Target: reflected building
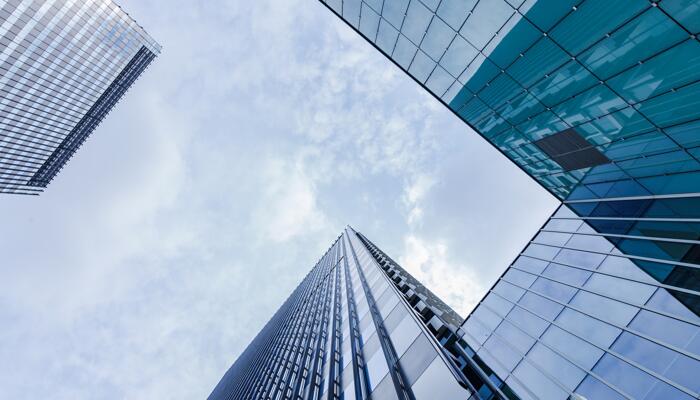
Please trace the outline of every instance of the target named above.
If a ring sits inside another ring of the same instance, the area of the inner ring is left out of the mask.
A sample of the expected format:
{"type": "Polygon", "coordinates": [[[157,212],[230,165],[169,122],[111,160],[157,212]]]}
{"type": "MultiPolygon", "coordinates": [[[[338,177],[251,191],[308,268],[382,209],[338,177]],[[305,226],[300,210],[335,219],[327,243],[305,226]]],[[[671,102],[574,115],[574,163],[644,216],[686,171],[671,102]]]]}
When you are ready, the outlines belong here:
{"type": "Polygon", "coordinates": [[[466,123],[563,203],[458,329],[458,338],[500,391],[485,386],[477,390],[481,398],[558,399],[691,399],[700,398],[700,120],[700,0],[391,0],[324,0],[325,5],[466,123]]]}
{"type": "Polygon", "coordinates": [[[28,1],[0,1],[0,193],[39,194],[52,180],[160,51],[160,46],[127,14],[110,0],[75,1],[42,0],[28,1]]]}

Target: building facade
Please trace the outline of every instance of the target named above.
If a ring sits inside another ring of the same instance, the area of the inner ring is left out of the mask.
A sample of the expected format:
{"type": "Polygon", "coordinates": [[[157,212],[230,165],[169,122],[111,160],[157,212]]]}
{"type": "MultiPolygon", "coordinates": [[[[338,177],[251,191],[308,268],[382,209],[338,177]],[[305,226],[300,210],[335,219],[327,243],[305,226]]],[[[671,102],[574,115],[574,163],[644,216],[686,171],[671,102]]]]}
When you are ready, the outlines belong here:
{"type": "Polygon", "coordinates": [[[0,193],[38,194],[46,187],[160,51],[160,46],[127,14],[110,0],[69,1],[55,0],[0,0],[0,193]]]}
{"type": "Polygon", "coordinates": [[[457,338],[457,334],[462,318],[361,234],[348,227],[335,242],[228,371],[208,399],[212,400],[277,399],[367,399],[383,400],[480,399],[479,393],[498,389],[476,362],[474,353],[468,353],[468,346],[457,338]]]}
{"type": "Polygon", "coordinates": [[[471,127],[563,203],[465,321],[457,334],[510,392],[523,399],[691,399],[700,397],[700,98],[700,41],[700,1],[694,0],[584,0],[328,0],[323,3],[471,127]]]}

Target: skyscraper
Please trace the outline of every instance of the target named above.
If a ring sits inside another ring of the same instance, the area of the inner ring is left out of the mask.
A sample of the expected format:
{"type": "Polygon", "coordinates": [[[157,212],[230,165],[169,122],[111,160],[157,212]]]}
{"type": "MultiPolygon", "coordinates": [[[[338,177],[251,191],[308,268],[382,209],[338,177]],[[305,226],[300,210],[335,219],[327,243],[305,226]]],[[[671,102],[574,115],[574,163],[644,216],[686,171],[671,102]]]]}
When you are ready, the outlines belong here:
{"type": "Polygon", "coordinates": [[[44,0],[26,1],[10,0],[0,2],[0,193],[38,194],[46,187],[160,51],[160,46],[120,8],[110,0],[72,1],[44,0]]]}
{"type": "Polygon", "coordinates": [[[699,0],[395,0],[330,0],[322,2],[469,125],[563,203],[458,330],[458,335],[496,377],[520,399],[688,399],[700,397],[700,92],[699,0]]]}
{"type": "Polygon", "coordinates": [[[360,233],[348,227],[333,244],[225,375],[209,398],[213,400],[264,399],[368,399],[382,400],[389,399],[479,399],[480,393],[507,392],[508,388],[494,376],[485,373],[478,358],[456,334],[462,318],[360,233]]]}

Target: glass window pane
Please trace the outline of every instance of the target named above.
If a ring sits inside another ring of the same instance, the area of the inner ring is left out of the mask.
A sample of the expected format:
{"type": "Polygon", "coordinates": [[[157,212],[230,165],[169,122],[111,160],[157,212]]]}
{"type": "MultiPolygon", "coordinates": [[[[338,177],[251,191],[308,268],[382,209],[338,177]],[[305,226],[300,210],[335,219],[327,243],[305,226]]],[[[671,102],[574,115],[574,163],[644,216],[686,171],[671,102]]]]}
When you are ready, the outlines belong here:
{"type": "Polygon", "coordinates": [[[568,308],[563,310],[561,314],[557,317],[556,322],[564,329],[572,333],[585,340],[595,344],[603,348],[608,348],[613,342],[619,334],[621,330],[610,325],[568,308]]]}
{"type": "Polygon", "coordinates": [[[419,336],[400,359],[400,363],[403,370],[408,381],[409,385],[414,383],[430,364],[437,355],[436,350],[432,347],[427,338],[423,335],[419,335],[419,336]]]}
{"type": "Polygon", "coordinates": [[[569,390],[574,390],[587,374],[585,372],[572,364],[542,344],[537,342],[527,355],[527,358],[557,380],[561,384],[562,384],[569,390]]]}

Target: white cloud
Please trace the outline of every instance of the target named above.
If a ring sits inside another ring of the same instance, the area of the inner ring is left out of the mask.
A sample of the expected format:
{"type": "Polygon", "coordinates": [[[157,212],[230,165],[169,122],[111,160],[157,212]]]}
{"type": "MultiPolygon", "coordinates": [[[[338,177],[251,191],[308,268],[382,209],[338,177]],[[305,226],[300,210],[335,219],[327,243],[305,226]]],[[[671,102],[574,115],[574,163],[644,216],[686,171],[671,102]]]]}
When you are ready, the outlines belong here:
{"type": "Polygon", "coordinates": [[[485,293],[485,289],[480,279],[473,274],[474,268],[458,263],[452,263],[448,254],[448,247],[439,239],[427,240],[413,235],[409,235],[404,238],[404,249],[402,255],[398,258],[399,264],[462,316],[466,316],[481,299],[485,293]]]}
{"type": "Polygon", "coordinates": [[[318,233],[326,224],[326,217],[318,208],[314,184],[305,173],[299,163],[290,163],[276,157],[276,159],[270,159],[262,167],[260,184],[263,189],[263,195],[260,199],[258,207],[254,213],[253,224],[260,230],[264,240],[270,240],[274,242],[285,242],[298,235],[312,235],[318,233]]]}

